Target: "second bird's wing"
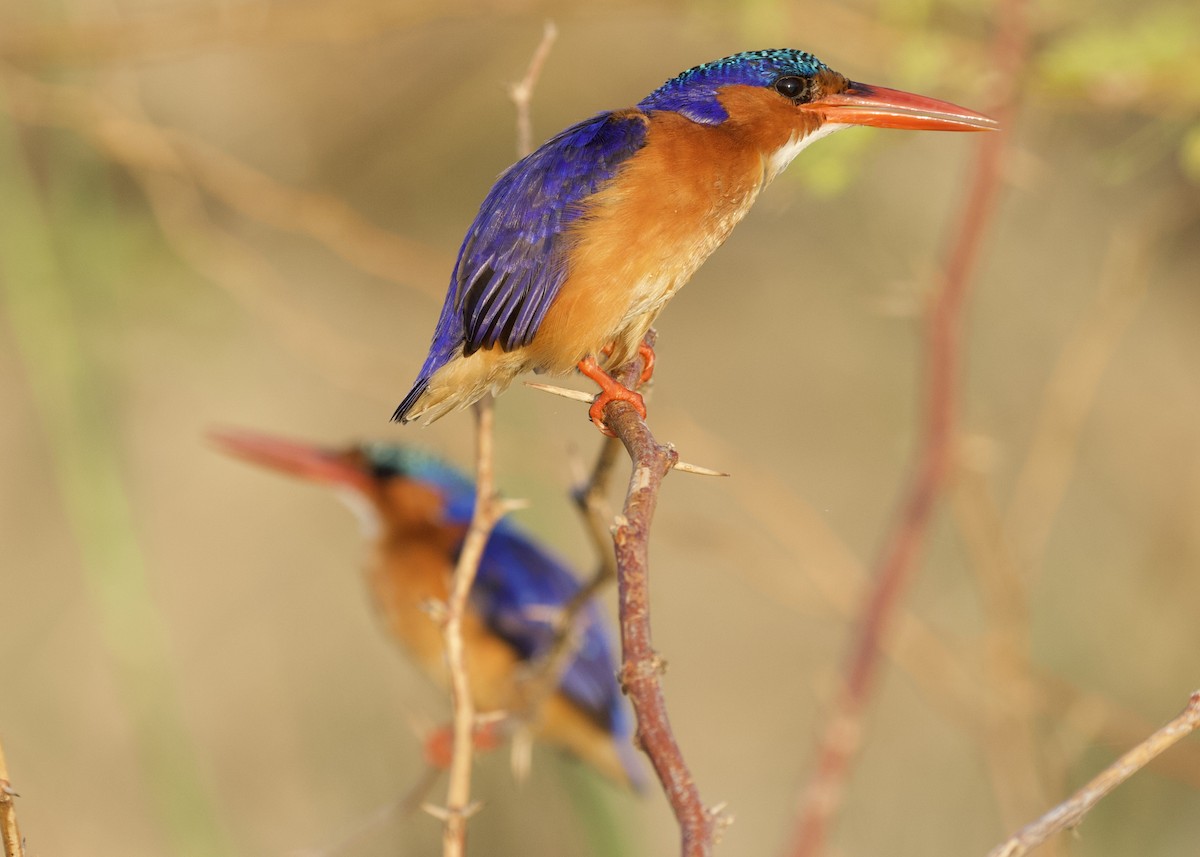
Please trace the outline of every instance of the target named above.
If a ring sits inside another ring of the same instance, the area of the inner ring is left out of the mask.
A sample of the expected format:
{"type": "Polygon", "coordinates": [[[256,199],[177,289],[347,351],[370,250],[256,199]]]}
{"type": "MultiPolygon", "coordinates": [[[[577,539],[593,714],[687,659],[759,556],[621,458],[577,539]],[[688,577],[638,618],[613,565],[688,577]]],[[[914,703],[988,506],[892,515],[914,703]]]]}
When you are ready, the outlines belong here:
{"type": "Polygon", "coordinates": [[[501,175],[485,199],[462,244],[442,321],[460,324],[464,354],[499,344],[505,351],[529,344],[567,275],[565,233],[571,223],[583,214],[585,200],[613,178],[621,165],[642,147],[646,134],[646,119],[641,113],[603,113],[563,131],[501,175]]]}
{"type": "MultiPolygon", "coordinates": [[[[489,627],[516,649],[523,659],[533,659],[547,652],[553,640],[555,619],[579,588],[579,583],[562,563],[529,541],[521,532],[510,526],[503,525],[492,534],[482,558],[472,593],[473,604],[480,611],[489,627]]],[[[623,734],[629,730],[617,680],[612,647],[599,610],[590,603],[580,617],[584,624],[578,646],[560,681],[560,690],[602,726],[615,734],[623,734]]]]}

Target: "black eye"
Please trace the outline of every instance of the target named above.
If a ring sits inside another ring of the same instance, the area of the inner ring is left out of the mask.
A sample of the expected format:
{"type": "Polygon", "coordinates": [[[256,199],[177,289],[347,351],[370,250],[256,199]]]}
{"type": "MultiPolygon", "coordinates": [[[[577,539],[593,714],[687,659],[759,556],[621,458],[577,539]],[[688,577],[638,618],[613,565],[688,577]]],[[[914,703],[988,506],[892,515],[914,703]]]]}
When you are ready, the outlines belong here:
{"type": "Polygon", "coordinates": [[[805,96],[808,85],[808,81],[802,77],[792,76],[785,76],[775,81],[774,88],[781,94],[788,98],[795,100],[801,99],[805,96]]]}

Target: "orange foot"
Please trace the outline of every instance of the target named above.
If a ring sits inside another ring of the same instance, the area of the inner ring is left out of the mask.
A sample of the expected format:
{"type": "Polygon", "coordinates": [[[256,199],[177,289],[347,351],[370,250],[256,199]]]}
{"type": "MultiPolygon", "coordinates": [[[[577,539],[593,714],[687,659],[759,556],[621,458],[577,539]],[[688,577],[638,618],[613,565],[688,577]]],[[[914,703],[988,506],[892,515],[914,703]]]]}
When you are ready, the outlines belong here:
{"type": "Polygon", "coordinates": [[[611,401],[625,401],[631,404],[644,420],[646,416],[646,409],[642,395],[629,389],[614,379],[598,365],[595,359],[589,355],[577,364],[579,371],[597,383],[602,389],[589,409],[589,417],[599,430],[607,436],[615,437],[615,433],[604,423],[604,410],[611,401]]]}
{"type": "MultiPolygon", "coordinates": [[[[453,728],[449,724],[438,728],[426,738],[424,748],[426,762],[431,766],[444,770],[450,767],[453,757],[453,728]]],[[[494,749],[501,744],[501,733],[498,722],[489,722],[479,726],[474,730],[473,743],[476,751],[485,752],[494,749]]]]}

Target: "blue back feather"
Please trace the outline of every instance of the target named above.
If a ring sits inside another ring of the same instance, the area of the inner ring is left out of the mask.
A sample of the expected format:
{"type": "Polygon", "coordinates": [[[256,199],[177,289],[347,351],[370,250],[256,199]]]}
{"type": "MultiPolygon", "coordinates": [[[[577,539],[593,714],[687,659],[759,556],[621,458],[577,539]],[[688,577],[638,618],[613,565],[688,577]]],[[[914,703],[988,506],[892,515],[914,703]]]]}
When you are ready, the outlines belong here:
{"type": "Polygon", "coordinates": [[[431,376],[455,356],[498,345],[506,351],[529,344],[567,276],[567,228],[584,213],[586,199],[614,178],[620,166],[644,144],[646,121],[637,115],[602,113],[564,130],[503,173],[487,195],[464,239],[428,356],[415,387],[397,410],[394,419],[402,419],[425,389],[431,376]]]}

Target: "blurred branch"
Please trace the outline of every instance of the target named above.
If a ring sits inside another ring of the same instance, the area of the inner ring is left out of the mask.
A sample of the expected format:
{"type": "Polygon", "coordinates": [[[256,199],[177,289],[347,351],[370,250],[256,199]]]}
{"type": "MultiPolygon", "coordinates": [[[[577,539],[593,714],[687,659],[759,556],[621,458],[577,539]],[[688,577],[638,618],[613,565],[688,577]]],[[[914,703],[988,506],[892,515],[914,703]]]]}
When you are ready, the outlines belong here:
{"type": "Polygon", "coordinates": [[[984,618],[981,721],[984,733],[978,743],[985,759],[1005,828],[1018,823],[1046,802],[1047,791],[1041,770],[1035,724],[1038,692],[1030,654],[1030,608],[1026,583],[1003,535],[1001,518],[989,492],[987,465],[990,458],[985,439],[961,443],[948,499],[979,585],[984,618]]]}
{"type": "Polygon", "coordinates": [[[10,123],[0,120],[0,162],[6,175],[5,206],[0,206],[0,314],[10,326],[20,367],[35,401],[59,502],[67,519],[68,536],[78,550],[82,582],[100,629],[104,655],[113,668],[125,722],[129,726],[141,772],[155,787],[147,792],[154,818],[175,854],[184,856],[229,852],[215,801],[196,757],[195,740],[181,703],[177,664],[173,661],[169,625],[158,608],[138,532],[121,454],[113,436],[113,420],[103,397],[109,384],[79,327],[77,297],[60,270],[53,231],[33,177],[10,123]]]}
{"type": "Polygon", "coordinates": [[[553,21],[547,20],[544,25],[543,36],[532,57],[523,79],[510,87],[509,94],[517,109],[517,157],[522,158],[533,152],[533,138],[531,112],[532,95],[546,60],[558,34],[557,28],[553,21]]]}
{"type": "MultiPolygon", "coordinates": [[[[453,1],[396,3],[383,0],[347,0],[343,2],[314,0],[282,4],[255,2],[176,6],[126,19],[71,21],[61,24],[5,28],[0,34],[0,57],[27,65],[79,65],[135,61],[142,62],[170,60],[200,53],[240,47],[296,43],[347,44],[364,41],[427,21],[477,16],[481,9],[496,4],[464,3],[456,8],[453,1]]],[[[512,3],[505,2],[503,9],[511,11],[512,3]]]]}
{"type": "MultiPolygon", "coordinates": [[[[631,700],[637,720],[636,741],[650,759],[680,826],[682,857],[706,857],[712,853],[716,816],[706,808],[671,730],[660,680],[665,665],[652,647],[649,594],[649,533],[662,481],[678,458],[674,448],[659,444],[630,402],[612,401],[605,410],[604,420],[624,445],[634,465],[623,511],[613,531],[617,571],[622,649],[622,663],[619,674],[623,690],[631,700]]],[[[644,365],[640,355],[620,370],[615,378],[629,389],[635,389],[644,365]]],[[[652,349],[656,336],[651,330],[645,339],[652,349]]]]}
{"type": "MultiPolygon", "coordinates": [[[[0,66],[0,83],[13,97],[8,106],[14,117],[31,124],[76,129],[113,160],[129,170],[146,195],[152,213],[168,245],[187,264],[222,289],[247,310],[265,320],[282,343],[335,386],[387,404],[379,391],[386,388],[386,366],[375,350],[334,330],[323,317],[296,301],[293,289],[263,254],[211,218],[195,173],[175,149],[176,135],[137,116],[136,109],[109,115],[110,103],[94,93],[72,87],[50,86],[0,66]],[[114,129],[137,129],[133,134],[114,129]]],[[[284,197],[288,189],[275,188],[284,197]]]]}
{"type": "Polygon", "coordinates": [[[285,232],[309,237],[358,270],[381,279],[414,288],[440,301],[443,296],[445,260],[425,245],[373,225],[341,199],[327,194],[294,188],[271,177],[223,151],[180,130],[166,128],[132,114],[87,88],[61,84],[48,84],[0,64],[0,79],[9,95],[9,111],[22,123],[71,130],[86,139],[106,157],[132,171],[171,175],[185,179],[242,216],[285,232]]]}
{"type": "Polygon", "coordinates": [[[20,834],[16,814],[14,799],[17,795],[11,784],[2,742],[0,742],[0,837],[3,841],[4,857],[24,857],[24,842],[20,834]]]}
{"type": "MultiPolygon", "coordinates": [[[[845,784],[860,744],[864,713],[874,687],[881,651],[880,640],[888,635],[897,608],[911,580],[953,454],[957,401],[956,386],[961,358],[961,312],[981,244],[991,220],[999,190],[1007,133],[987,134],[980,143],[960,228],[947,257],[942,284],[934,299],[927,326],[925,426],[913,476],[876,569],[875,582],[859,620],[843,688],[818,745],[815,773],[802,800],[794,841],[789,852],[796,857],[810,857],[824,852],[829,825],[840,807],[845,784]]],[[[999,21],[992,51],[996,77],[992,113],[1008,128],[1015,118],[1016,85],[1026,54],[1025,0],[1001,0],[998,9],[999,21]]]]}
{"type": "Polygon", "coordinates": [[[1067,800],[1013,835],[1010,839],[990,851],[988,857],[1022,857],[1060,831],[1076,827],[1087,813],[1105,796],[1148,764],[1153,759],[1200,726],[1200,689],[1191,695],[1187,705],[1179,715],[1120,758],[1067,800]]]}
{"type": "MultiPolygon", "coordinates": [[[[861,562],[821,516],[771,470],[759,467],[741,452],[681,412],[673,411],[667,417],[686,436],[688,448],[725,466],[738,476],[727,485],[731,496],[752,523],[796,558],[795,573],[784,577],[756,574],[754,564],[741,563],[730,566],[776,602],[807,615],[814,610],[811,593],[797,590],[797,583],[807,580],[813,593],[843,618],[853,618],[867,591],[867,571],[861,562]]],[[[991,715],[987,706],[1004,704],[1003,694],[987,694],[987,675],[979,669],[979,659],[972,643],[936,628],[901,604],[893,615],[893,631],[879,641],[887,659],[912,682],[929,705],[981,742],[981,727],[991,715]]],[[[1066,726],[1115,748],[1129,747],[1153,728],[1142,716],[1106,696],[1084,690],[1060,676],[1040,668],[1028,679],[1034,683],[1030,702],[1037,707],[1037,715],[1056,714],[1066,726]]],[[[1155,764],[1163,775],[1200,789],[1200,745],[1187,744],[1155,764]]]]}
{"type": "Polygon", "coordinates": [[[1062,351],[1044,391],[1028,454],[1016,478],[1004,522],[1004,530],[1027,576],[1035,576],[1056,517],[1072,477],[1082,428],[1093,407],[1099,385],[1124,333],[1135,318],[1148,292],[1156,249],[1175,224],[1180,223],[1178,197],[1159,205],[1138,223],[1122,223],[1113,230],[1102,272],[1099,296],[1062,351]]]}

